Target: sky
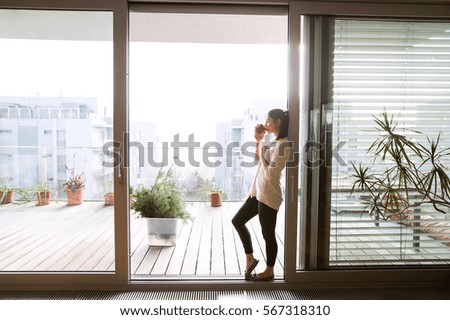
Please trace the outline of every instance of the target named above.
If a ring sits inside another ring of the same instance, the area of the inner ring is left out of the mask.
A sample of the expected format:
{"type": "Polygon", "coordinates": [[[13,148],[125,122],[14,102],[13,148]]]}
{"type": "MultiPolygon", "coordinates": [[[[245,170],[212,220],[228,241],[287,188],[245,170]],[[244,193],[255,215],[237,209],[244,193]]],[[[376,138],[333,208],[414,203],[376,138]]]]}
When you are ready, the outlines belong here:
{"type": "MultiPolygon", "coordinates": [[[[131,42],[130,47],[130,72],[129,83],[131,120],[146,121],[157,123],[160,134],[164,137],[172,137],[174,130],[187,133],[195,128],[197,132],[215,132],[215,124],[236,117],[241,117],[252,101],[266,99],[286,99],[287,89],[287,47],[283,45],[255,44],[223,44],[165,43],[131,42]]],[[[113,48],[111,42],[100,41],[31,40],[25,39],[0,39],[0,48],[6,48],[0,51],[0,96],[37,96],[96,97],[99,110],[106,109],[108,114],[112,114],[113,96],[113,48]]]]}
{"type": "Polygon", "coordinates": [[[287,92],[287,76],[286,72],[287,58],[286,47],[279,45],[206,44],[178,43],[139,43],[131,43],[130,52],[130,100],[131,120],[146,118],[155,119],[157,123],[170,123],[171,128],[182,129],[203,128],[207,131],[215,130],[215,124],[236,117],[241,117],[254,100],[269,99],[285,100],[287,92]]]}

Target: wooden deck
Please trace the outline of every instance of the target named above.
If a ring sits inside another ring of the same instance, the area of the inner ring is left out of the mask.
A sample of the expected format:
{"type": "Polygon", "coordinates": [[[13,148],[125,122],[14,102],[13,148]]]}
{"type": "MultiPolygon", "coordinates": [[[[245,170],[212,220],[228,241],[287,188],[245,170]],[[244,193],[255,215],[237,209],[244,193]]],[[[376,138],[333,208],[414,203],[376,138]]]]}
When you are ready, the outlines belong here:
{"type": "MultiPolygon", "coordinates": [[[[241,205],[239,202],[225,202],[222,207],[212,207],[208,204],[198,203],[188,203],[188,209],[193,215],[193,222],[179,223],[179,233],[177,239],[177,245],[172,247],[155,247],[147,245],[146,229],[141,218],[135,218],[132,222],[131,231],[132,235],[131,244],[131,269],[132,275],[140,276],[147,275],[159,276],[166,275],[172,276],[176,275],[187,276],[241,276],[245,267],[244,252],[238,236],[231,223],[231,219],[241,205]]],[[[261,233],[258,218],[250,220],[249,230],[252,234],[255,253],[256,257],[265,258],[265,248],[261,233]]],[[[276,269],[277,276],[283,276],[284,226],[284,213],[280,212],[277,228],[279,253],[276,269]]],[[[259,268],[263,268],[263,262],[259,268]]]]}
{"type": "MultiPolygon", "coordinates": [[[[39,207],[31,203],[25,204],[12,204],[0,206],[0,271],[20,271],[25,272],[48,271],[82,272],[103,271],[114,271],[113,212],[113,207],[104,205],[99,202],[86,202],[79,206],[68,207],[64,202],[53,202],[49,206],[39,207]]],[[[214,208],[202,203],[189,203],[188,208],[193,216],[193,220],[184,224],[180,223],[177,245],[172,247],[158,247],[148,246],[145,221],[132,215],[130,222],[131,278],[143,278],[163,276],[183,277],[200,276],[229,277],[241,277],[245,268],[243,248],[237,235],[231,224],[231,218],[242,203],[236,202],[229,202],[220,207],[214,208]]],[[[283,276],[284,226],[284,210],[280,210],[277,228],[279,253],[275,271],[278,278],[283,276]]],[[[254,240],[255,255],[264,261],[265,250],[258,219],[254,218],[250,223],[249,227],[254,240]]],[[[260,263],[258,270],[264,268],[264,263],[260,263]]]]}
{"type": "MultiPolygon", "coordinates": [[[[114,207],[104,205],[100,202],[86,202],[78,206],[68,206],[63,202],[53,202],[49,206],[39,207],[32,203],[0,205],[0,272],[16,271],[23,272],[60,272],[81,272],[114,271],[114,248],[113,221],[114,207]]],[[[130,222],[130,252],[131,278],[142,279],[163,277],[168,278],[193,278],[209,277],[220,278],[241,278],[245,268],[243,248],[230,220],[240,206],[241,202],[229,202],[215,208],[203,203],[189,203],[188,208],[194,219],[186,224],[180,224],[176,247],[160,247],[148,246],[145,221],[131,214],[130,222]]],[[[330,256],[330,265],[336,267],[394,264],[388,259],[397,258],[396,264],[450,264],[450,247],[422,233],[420,249],[414,245],[417,234],[395,222],[388,221],[381,223],[379,227],[374,227],[374,222],[369,219],[362,219],[359,213],[333,214],[330,256]]],[[[264,269],[265,251],[258,218],[253,218],[248,225],[253,238],[255,254],[261,261],[256,271],[264,269]]],[[[277,277],[282,277],[284,264],[284,208],[281,208],[278,218],[277,231],[279,250],[275,271],[277,277]]]]}

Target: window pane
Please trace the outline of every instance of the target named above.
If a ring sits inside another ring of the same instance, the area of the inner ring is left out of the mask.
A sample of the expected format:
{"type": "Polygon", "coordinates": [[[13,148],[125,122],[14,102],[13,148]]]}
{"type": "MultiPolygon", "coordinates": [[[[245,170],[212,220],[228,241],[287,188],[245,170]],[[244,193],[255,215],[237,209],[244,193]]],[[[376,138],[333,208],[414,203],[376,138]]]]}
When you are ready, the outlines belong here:
{"type": "MultiPolygon", "coordinates": [[[[443,23],[337,20],[335,26],[333,144],[344,143],[339,152],[340,161],[334,156],[334,162],[330,260],[330,266],[398,265],[423,264],[448,264],[450,260],[450,231],[449,194],[445,194],[438,180],[436,193],[432,198],[440,197],[439,211],[429,203],[417,206],[422,200],[424,188],[416,188],[433,168],[424,151],[422,160],[411,147],[405,147],[405,155],[395,144],[383,162],[382,155],[375,157],[377,149],[367,152],[373,142],[388,137],[388,133],[375,123],[375,119],[383,120],[382,113],[386,111],[391,130],[420,148],[419,143],[427,150],[432,149],[427,137],[435,142],[440,136],[438,152],[450,147],[450,39],[448,35],[450,24],[443,23]],[[368,174],[363,175],[373,187],[363,192],[357,184],[356,192],[350,195],[350,191],[355,180],[353,164],[359,169],[359,163],[369,168],[368,174]],[[410,191],[405,192],[404,177],[397,175],[396,163],[402,163],[410,191]],[[414,174],[414,166],[422,173],[414,174]],[[394,116],[395,125],[389,121],[394,116]],[[412,160],[409,164],[404,155],[412,160]]],[[[442,169],[442,174],[449,174],[450,156],[445,152],[435,163],[442,169]]]]}
{"type": "MultiPolygon", "coordinates": [[[[12,203],[0,205],[1,216],[0,231],[1,271],[106,271],[114,269],[113,238],[113,208],[104,206],[103,193],[111,188],[106,182],[112,174],[111,169],[102,166],[102,147],[107,141],[107,133],[111,128],[113,94],[112,89],[113,53],[112,36],[112,12],[13,10],[0,10],[0,68],[2,75],[0,81],[0,168],[1,188],[13,190],[12,203]],[[83,201],[80,205],[69,206],[63,186],[73,174],[85,179],[83,201]],[[47,193],[37,194],[44,189],[51,192],[50,203],[44,205],[47,193]]],[[[7,202],[6,192],[2,202],[7,202]]]]}

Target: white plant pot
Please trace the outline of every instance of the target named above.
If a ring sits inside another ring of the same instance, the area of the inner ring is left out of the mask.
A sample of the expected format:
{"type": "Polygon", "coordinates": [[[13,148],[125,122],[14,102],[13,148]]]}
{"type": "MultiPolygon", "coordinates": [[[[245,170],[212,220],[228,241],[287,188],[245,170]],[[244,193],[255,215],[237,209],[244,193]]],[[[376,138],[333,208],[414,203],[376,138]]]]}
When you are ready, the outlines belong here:
{"type": "Polygon", "coordinates": [[[148,240],[148,245],[153,246],[175,246],[176,242],[178,226],[178,218],[145,218],[147,222],[148,240]]]}

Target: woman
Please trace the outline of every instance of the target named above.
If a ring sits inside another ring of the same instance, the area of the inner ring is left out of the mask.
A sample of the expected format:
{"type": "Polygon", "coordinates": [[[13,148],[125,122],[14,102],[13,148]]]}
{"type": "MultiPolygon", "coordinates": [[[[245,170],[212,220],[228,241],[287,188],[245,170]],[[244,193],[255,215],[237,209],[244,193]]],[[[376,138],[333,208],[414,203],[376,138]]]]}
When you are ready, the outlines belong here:
{"type": "Polygon", "coordinates": [[[260,125],[256,126],[254,136],[256,140],[256,148],[255,159],[258,163],[256,174],[246,200],[232,220],[232,222],[238,233],[243,244],[246,256],[246,264],[245,279],[252,281],[272,281],[274,278],[274,267],[278,249],[275,232],[276,220],[277,213],[282,202],[281,175],[285,167],[290,155],[290,150],[287,136],[289,119],[288,112],[280,109],[274,109],[269,112],[264,126],[260,125]],[[258,274],[252,272],[260,261],[254,258],[251,236],[246,226],[247,222],[258,214],[263,236],[266,246],[266,256],[267,258],[265,270],[258,274]],[[274,135],[274,140],[270,142],[270,147],[261,145],[266,132],[274,135]]]}

